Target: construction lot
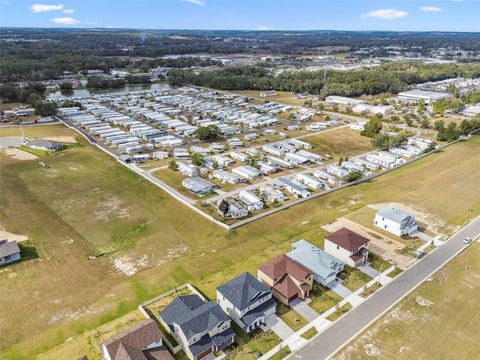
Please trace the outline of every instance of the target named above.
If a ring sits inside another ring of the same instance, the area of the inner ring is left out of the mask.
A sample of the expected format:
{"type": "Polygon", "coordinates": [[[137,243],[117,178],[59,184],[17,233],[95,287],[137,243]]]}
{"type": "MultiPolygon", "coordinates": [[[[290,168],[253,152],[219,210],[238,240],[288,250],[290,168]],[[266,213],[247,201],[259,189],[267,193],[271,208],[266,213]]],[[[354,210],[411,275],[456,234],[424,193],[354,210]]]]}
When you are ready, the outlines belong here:
{"type": "Polygon", "coordinates": [[[480,289],[480,264],[478,260],[480,255],[480,243],[476,242],[428,279],[419,288],[409,295],[385,315],[368,328],[351,343],[334,356],[334,360],[361,359],[445,359],[473,359],[478,358],[478,345],[480,341],[480,313],[478,309],[478,293],[480,289]]]}
{"type": "MultiPolygon", "coordinates": [[[[252,271],[263,261],[289,249],[291,241],[302,238],[315,239],[326,232],[321,227],[366,205],[392,201],[415,207],[439,219],[439,230],[448,235],[480,211],[480,199],[475,180],[480,177],[480,169],[470,165],[477,159],[480,139],[474,138],[369,182],[333,193],[255,222],[228,233],[196,214],[104,153],[88,145],[46,157],[50,170],[39,167],[36,160],[23,161],[1,154],[1,224],[7,231],[20,235],[27,235],[35,245],[40,255],[38,259],[22,262],[1,270],[0,281],[4,310],[0,315],[0,322],[10,330],[0,341],[3,356],[7,359],[31,357],[99,325],[127,313],[145,300],[186,281],[199,285],[209,294],[221,282],[242,271],[252,271]],[[103,255],[94,260],[87,260],[90,255],[103,255]],[[7,206],[3,204],[22,204],[18,206],[7,206]]],[[[55,126],[44,126],[42,136],[59,136],[55,126]]],[[[72,135],[72,131],[61,128],[72,135]]]]}

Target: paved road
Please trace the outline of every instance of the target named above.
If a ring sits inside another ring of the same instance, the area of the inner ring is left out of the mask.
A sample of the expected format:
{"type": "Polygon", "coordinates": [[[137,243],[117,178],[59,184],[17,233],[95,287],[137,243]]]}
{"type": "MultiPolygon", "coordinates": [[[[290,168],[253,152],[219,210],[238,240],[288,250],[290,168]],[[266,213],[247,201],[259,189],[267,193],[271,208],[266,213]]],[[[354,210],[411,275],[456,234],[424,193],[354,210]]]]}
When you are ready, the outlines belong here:
{"type": "Polygon", "coordinates": [[[367,326],[418,285],[427,277],[444,265],[447,261],[464,247],[463,240],[466,236],[474,238],[480,234],[480,217],[477,218],[454,235],[443,245],[419,261],[409,269],[404,272],[356,308],[352,310],[300,350],[293,354],[290,358],[314,360],[327,359],[334,355],[336,351],[347,343],[367,326]]]}

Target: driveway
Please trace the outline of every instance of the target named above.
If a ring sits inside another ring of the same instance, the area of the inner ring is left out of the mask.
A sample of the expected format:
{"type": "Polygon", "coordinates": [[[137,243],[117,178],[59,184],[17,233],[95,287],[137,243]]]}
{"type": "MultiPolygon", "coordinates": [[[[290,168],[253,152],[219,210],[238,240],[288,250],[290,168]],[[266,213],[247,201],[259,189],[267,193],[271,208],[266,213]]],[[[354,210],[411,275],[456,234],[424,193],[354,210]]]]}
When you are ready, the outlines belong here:
{"type": "MultiPolygon", "coordinates": [[[[370,266],[371,265],[366,264],[362,264],[357,266],[357,269],[368,275],[373,278],[374,278],[380,274],[381,273],[370,266]]],[[[387,269],[382,269],[385,270],[387,269]]]]}
{"type": "Polygon", "coordinates": [[[305,319],[309,322],[310,322],[316,319],[319,315],[316,311],[311,308],[306,302],[299,299],[296,299],[290,303],[290,307],[298,313],[305,319]]]}
{"type": "Polygon", "coordinates": [[[419,231],[416,231],[410,235],[415,236],[427,242],[431,242],[435,239],[434,238],[423,232],[419,231]]]}
{"type": "Polygon", "coordinates": [[[352,291],[347,288],[341,284],[341,280],[337,280],[329,284],[330,289],[343,298],[346,298],[352,294],[352,291]]]}
{"type": "Polygon", "coordinates": [[[287,339],[294,334],[294,331],[284,322],[276,315],[274,314],[269,316],[265,319],[265,325],[261,325],[262,330],[266,330],[270,329],[283,340],[287,339]]]}

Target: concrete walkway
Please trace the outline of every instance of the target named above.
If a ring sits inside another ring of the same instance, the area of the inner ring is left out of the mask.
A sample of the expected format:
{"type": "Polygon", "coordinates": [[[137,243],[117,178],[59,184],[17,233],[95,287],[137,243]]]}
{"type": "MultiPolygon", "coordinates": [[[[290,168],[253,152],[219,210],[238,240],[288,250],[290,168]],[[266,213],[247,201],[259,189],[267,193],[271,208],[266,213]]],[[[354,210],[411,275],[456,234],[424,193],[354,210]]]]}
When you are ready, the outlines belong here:
{"type": "Polygon", "coordinates": [[[277,315],[274,314],[269,316],[265,319],[265,325],[261,325],[262,330],[266,331],[270,329],[283,340],[285,340],[292,336],[294,332],[284,321],[280,319],[277,315]]]}
{"type": "Polygon", "coordinates": [[[316,311],[309,306],[306,301],[303,301],[299,299],[296,299],[290,303],[290,307],[298,313],[306,320],[309,322],[315,320],[319,315],[316,311]]]}

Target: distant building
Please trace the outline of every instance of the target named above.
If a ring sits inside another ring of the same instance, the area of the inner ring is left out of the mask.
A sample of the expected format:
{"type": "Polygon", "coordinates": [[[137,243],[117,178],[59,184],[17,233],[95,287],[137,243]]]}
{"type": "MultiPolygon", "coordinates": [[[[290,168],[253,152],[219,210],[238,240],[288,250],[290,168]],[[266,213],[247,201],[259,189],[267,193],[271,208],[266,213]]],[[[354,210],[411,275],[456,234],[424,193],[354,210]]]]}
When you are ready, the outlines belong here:
{"type": "Polygon", "coordinates": [[[42,139],[36,139],[32,140],[28,140],[26,144],[27,147],[33,149],[48,151],[55,151],[63,149],[64,145],[64,144],[60,142],[42,139]]]}
{"type": "Polygon", "coordinates": [[[404,211],[394,207],[387,207],[377,211],[374,221],[375,226],[383,229],[395,235],[399,236],[408,235],[416,231],[418,226],[416,222],[413,214],[404,211]]]}
{"type": "Polygon", "coordinates": [[[327,96],[324,101],[330,104],[340,105],[349,106],[353,106],[366,103],[368,102],[364,100],[347,97],[332,95],[331,96],[327,96]]]}
{"type": "Polygon", "coordinates": [[[270,97],[278,95],[276,94],[278,93],[274,90],[269,90],[267,91],[262,91],[260,94],[261,97],[270,97]]]}
{"type": "Polygon", "coordinates": [[[126,330],[101,344],[100,349],[105,360],[173,360],[172,356],[163,344],[161,333],[154,320],[149,319],[141,322],[135,326],[126,330]]]}
{"type": "Polygon", "coordinates": [[[212,191],[216,188],[215,184],[214,184],[209,181],[197,176],[195,176],[184,179],[181,184],[193,193],[200,196],[212,191]]]}
{"type": "Polygon", "coordinates": [[[430,91],[416,89],[411,91],[400,92],[398,95],[398,100],[404,102],[418,102],[422,100],[427,104],[431,104],[436,101],[442,99],[450,100],[453,96],[449,93],[430,91]]]}
{"type": "Polygon", "coordinates": [[[16,241],[1,240],[0,243],[0,265],[2,265],[10,263],[21,259],[21,251],[16,241]]]}

